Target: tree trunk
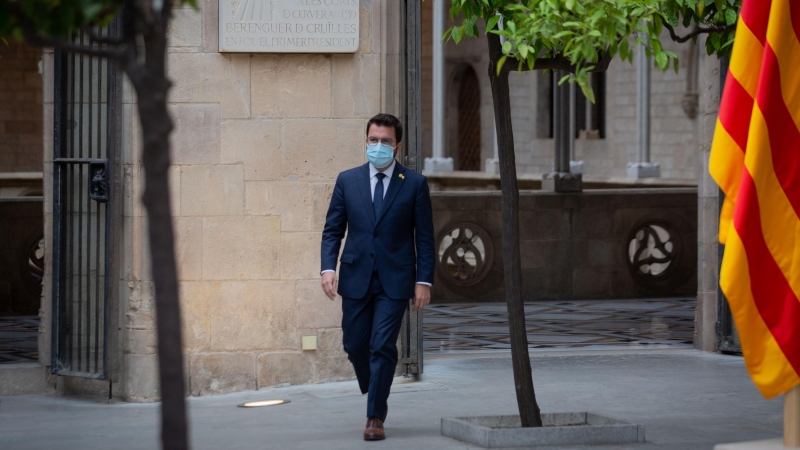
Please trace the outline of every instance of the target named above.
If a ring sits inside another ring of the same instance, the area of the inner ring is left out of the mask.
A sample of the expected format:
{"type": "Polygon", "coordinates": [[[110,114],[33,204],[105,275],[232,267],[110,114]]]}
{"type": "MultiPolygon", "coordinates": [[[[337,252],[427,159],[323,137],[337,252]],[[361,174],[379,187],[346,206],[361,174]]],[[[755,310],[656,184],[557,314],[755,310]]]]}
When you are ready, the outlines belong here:
{"type": "Polygon", "coordinates": [[[142,158],[145,176],[145,187],[142,200],[148,214],[148,220],[152,274],[155,292],[162,421],[162,445],[165,450],[188,450],[188,430],[186,417],[185,390],[183,372],[181,326],[180,311],[168,175],[171,162],[169,138],[173,125],[167,110],[167,95],[171,84],[166,75],[166,27],[162,27],[145,37],[145,55],[144,70],[138,72],[131,80],[137,94],[138,108],[144,144],[142,158]]]}
{"type": "Polygon", "coordinates": [[[522,427],[542,427],[541,413],[535,397],[529,354],[522,291],[522,281],[519,236],[519,195],[516,171],[510,103],[508,76],[509,71],[505,68],[498,74],[496,68],[497,62],[503,55],[499,36],[495,34],[487,34],[490,55],[489,74],[492,90],[499,159],[502,196],[502,240],[503,258],[513,369],[518,406],[520,414],[522,427]]]}

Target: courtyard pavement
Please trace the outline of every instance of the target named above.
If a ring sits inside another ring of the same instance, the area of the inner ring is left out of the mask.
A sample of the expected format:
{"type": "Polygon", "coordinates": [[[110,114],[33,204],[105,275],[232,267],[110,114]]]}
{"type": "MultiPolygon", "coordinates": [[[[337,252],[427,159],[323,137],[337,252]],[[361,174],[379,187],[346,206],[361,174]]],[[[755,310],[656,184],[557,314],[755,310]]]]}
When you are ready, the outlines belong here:
{"type": "MultiPolygon", "coordinates": [[[[354,381],[303,386],[292,386],[211,397],[189,398],[192,449],[463,449],[475,447],[440,436],[440,418],[473,415],[509,414],[517,411],[509,353],[472,353],[427,358],[424,375],[418,380],[398,378],[389,401],[390,410],[386,426],[388,440],[380,442],[362,441],[366,397],[360,394],[354,381]],[[238,403],[265,399],[289,399],[290,404],[258,408],[237,408],[238,403]]],[[[781,399],[766,402],[748,379],[741,357],[704,353],[683,349],[672,350],[544,351],[532,353],[533,374],[539,404],[544,412],[590,411],[646,425],[647,444],[582,448],[603,450],[620,449],[710,450],[717,443],[780,437],[782,422],[781,399]]],[[[98,397],[50,396],[0,397],[0,447],[4,450],[56,448],[63,449],[158,449],[158,405],[106,401],[98,397]]]]}

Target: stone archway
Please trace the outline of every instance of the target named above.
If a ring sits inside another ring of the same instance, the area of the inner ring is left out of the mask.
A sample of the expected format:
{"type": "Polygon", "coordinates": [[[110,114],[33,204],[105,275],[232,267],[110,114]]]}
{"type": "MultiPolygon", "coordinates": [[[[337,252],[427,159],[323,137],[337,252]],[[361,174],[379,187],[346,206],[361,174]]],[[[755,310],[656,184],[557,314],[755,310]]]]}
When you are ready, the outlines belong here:
{"type": "Polygon", "coordinates": [[[462,62],[454,68],[447,92],[447,117],[446,121],[447,133],[447,156],[453,157],[455,169],[462,171],[481,171],[481,150],[482,146],[480,113],[481,107],[480,86],[477,74],[472,65],[466,62],[462,62]]]}

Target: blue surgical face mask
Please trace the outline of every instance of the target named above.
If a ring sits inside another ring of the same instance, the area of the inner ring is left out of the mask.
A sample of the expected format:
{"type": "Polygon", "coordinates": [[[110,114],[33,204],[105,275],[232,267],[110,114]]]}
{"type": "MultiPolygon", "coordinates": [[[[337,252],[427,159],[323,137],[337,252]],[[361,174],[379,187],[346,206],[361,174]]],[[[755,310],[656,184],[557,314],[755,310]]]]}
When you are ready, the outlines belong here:
{"type": "Polygon", "coordinates": [[[394,158],[394,152],[395,148],[381,143],[367,145],[366,155],[368,159],[376,168],[381,169],[389,166],[392,162],[394,158]]]}

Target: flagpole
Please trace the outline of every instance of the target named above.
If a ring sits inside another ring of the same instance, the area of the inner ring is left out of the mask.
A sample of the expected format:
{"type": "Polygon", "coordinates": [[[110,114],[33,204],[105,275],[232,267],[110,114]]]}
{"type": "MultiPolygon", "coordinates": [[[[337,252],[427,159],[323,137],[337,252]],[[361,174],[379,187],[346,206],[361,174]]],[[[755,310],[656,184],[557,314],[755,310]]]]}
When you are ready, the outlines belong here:
{"type": "Polygon", "coordinates": [[[800,448],[800,384],[784,394],[784,447],[789,448],[800,448]]]}

